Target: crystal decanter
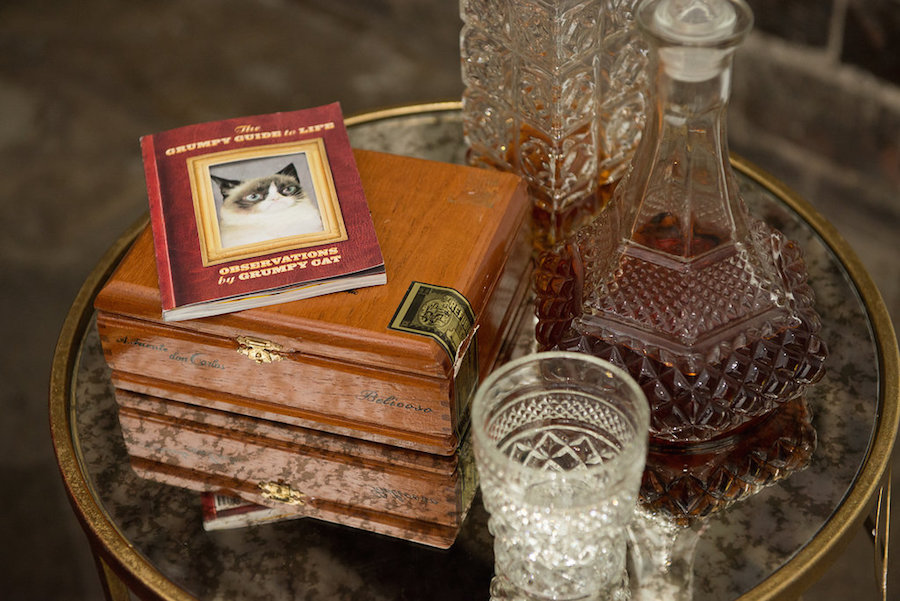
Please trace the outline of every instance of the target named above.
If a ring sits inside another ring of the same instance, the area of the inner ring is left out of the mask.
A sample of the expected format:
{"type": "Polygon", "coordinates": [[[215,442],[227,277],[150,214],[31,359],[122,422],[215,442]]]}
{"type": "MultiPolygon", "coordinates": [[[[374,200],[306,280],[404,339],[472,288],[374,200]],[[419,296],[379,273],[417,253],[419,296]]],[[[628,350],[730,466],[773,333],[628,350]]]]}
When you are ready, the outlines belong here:
{"type": "Polygon", "coordinates": [[[607,200],[631,160],[643,126],[647,79],[645,46],[632,18],[636,0],[460,0],[460,12],[463,23],[460,38],[462,77],[465,88],[462,98],[463,130],[468,147],[467,160],[472,165],[519,173],[528,184],[533,210],[534,246],[543,251],[588,221],[607,200]]]}
{"type": "Polygon", "coordinates": [[[636,18],[648,41],[654,82],[647,124],[630,173],[596,219],[538,259],[535,276],[538,347],[555,348],[590,353],[627,369],[643,388],[651,407],[651,437],[663,441],[684,442],[708,440],[732,431],[797,396],[822,376],[827,351],[818,333],[820,325],[800,248],[780,232],[748,213],[727,155],[726,115],[734,50],[752,27],[752,13],[743,0],[648,0],[639,6],[636,18]]]}

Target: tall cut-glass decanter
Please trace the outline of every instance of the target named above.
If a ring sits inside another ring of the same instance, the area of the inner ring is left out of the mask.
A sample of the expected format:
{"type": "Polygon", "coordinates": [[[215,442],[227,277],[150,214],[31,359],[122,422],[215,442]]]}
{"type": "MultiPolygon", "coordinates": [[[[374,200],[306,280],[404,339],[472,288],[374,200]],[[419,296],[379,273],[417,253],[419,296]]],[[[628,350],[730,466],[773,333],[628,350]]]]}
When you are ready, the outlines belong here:
{"type": "Polygon", "coordinates": [[[637,21],[648,39],[654,78],[652,105],[632,169],[603,213],[563,243],[539,257],[535,278],[538,346],[574,350],[604,358],[625,368],[639,381],[651,405],[651,434],[656,440],[682,442],[709,440],[736,429],[799,395],[822,375],[827,351],[818,334],[820,325],[800,248],[780,232],[750,215],[744,204],[729,158],[726,137],[726,112],[734,51],[752,26],[752,13],[743,0],[646,0],[637,9],[637,21]]]}
{"type": "Polygon", "coordinates": [[[643,127],[647,79],[646,49],[633,21],[633,8],[638,0],[459,0],[463,25],[460,37],[462,78],[465,88],[462,99],[463,130],[468,146],[468,162],[473,165],[513,172],[525,178],[532,198],[534,243],[539,251],[548,248],[592,218],[604,203],[630,163],[643,127]]]}

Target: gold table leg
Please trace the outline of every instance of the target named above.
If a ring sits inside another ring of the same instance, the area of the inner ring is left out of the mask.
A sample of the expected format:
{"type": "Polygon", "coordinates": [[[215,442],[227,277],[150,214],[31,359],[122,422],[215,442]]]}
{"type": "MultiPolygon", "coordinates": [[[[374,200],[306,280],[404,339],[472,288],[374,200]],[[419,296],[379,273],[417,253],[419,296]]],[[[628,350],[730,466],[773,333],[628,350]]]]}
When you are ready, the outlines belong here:
{"type": "Polygon", "coordinates": [[[107,601],[132,601],[131,593],[127,586],[117,574],[109,566],[102,556],[95,554],[95,558],[101,577],[101,581],[107,601]]]}
{"type": "Polygon", "coordinates": [[[892,481],[890,469],[888,470],[884,483],[879,491],[876,501],[874,517],[868,517],[865,522],[865,526],[874,543],[874,561],[876,584],[882,601],[888,601],[888,585],[889,563],[891,500],[892,492],[891,487],[892,481]]]}

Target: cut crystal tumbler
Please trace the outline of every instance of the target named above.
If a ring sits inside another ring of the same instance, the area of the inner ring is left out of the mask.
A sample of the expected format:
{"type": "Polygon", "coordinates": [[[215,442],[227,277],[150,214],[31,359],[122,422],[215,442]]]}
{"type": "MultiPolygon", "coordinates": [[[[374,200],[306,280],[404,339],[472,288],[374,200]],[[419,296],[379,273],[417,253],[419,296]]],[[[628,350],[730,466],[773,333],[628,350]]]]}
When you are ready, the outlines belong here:
{"type": "Polygon", "coordinates": [[[627,525],[633,514],[647,451],[649,412],[645,397],[633,380],[623,371],[602,360],[579,353],[551,352],[528,355],[505,365],[490,375],[476,393],[472,410],[473,439],[484,504],[490,514],[489,528],[494,538],[495,575],[491,590],[492,599],[627,599],[629,594],[625,569],[627,525]]]}

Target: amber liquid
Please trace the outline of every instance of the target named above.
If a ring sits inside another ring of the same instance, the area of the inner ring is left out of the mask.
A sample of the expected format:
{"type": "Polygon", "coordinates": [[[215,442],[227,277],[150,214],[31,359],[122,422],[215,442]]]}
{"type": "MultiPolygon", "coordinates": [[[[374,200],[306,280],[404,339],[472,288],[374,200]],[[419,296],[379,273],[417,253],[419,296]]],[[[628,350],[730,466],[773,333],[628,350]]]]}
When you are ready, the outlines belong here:
{"type": "Polygon", "coordinates": [[[671,214],[664,212],[656,215],[636,231],[633,237],[634,241],[647,247],[674,255],[686,257],[696,257],[720,245],[727,237],[714,232],[713,230],[695,222],[691,224],[691,232],[688,240],[684,235],[678,218],[671,214]]]}
{"type": "MultiPolygon", "coordinates": [[[[561,182],[567,174],[580,173],[585,167],[586,157],[575,156],[563,161],[558,158],[552,162],[546,151],[551,145],[544,134],[527,125],[522,125],[517,145],[509,144],[504,157],[508,166],[499,165],[489,157],[474,153],[470,148],[465,155],[469,164],[500,170],[509,170],[508,165],[520,165],[521,173],[529,183],[528,189],[532,207],[531,225],[533,248],[536,255],[552,248],[593,219],[606,204],[611,197],[618,180],[610,181],[610,173],[599,173],[596,190],[579,197],[566,199],[562,204],[553,198],[552,192],[533,182],[542,180],[540,173],[555,164],[555,178],[561,182]],[[516,147],[522,155],[516,156],[516,147]]],[[[571,134],[577,137],[587,134],[588,125],[575,131],[571,134]]]]}
{"type": "Polygon", "coordinates": [[[554,209],[551,204],[541,198],[541,192],[530,187],[529,191],[532,199],[532,217],[531,221],[533,246],[535,253],[541,253],[551,248],[585,225],[603,208],[610,197],[616,184],[612,183],[602,187],[596,192],[568,205],[562,209],[554,209]]]}
{"type": "Polygon", "coordinates": [[[695,373],[686,372],[623,345],[612,344],[590,334],[583,335],[562,348],[593,355],[606,360],[628,371],[641,387],[651,407],[651,437],[667,441],[701,441],[710,439],[732,430],[794,398],[822,376],[826,354],[825,347],[816,334],[817,328],[803,319],[800,325],[736,349],[721,361],[707,365],[695,373]]]}
{"type": "MultiPolygon", "coordinates": [[[[544,254],[538,260],[535,276],[537,325],[536,337],[541,350],[555,348],[586,353],[606,360],[628,371],[643,389],[651,408],[651,437],[664,441],[700,441],[709,440],[741,426],[796,397],[823,375],[827,349],[818,335],[819,319],[811,308],[798,310],[799,324],[734,349],[720,360],[689,370],[663,361],[649,353],[607,339],[603,333],[591,331],[585,322],[573,322],[581,313],[581,300],[584,275],[577,249],[566,246],[544,254]]],[[[639,230],[634,239],[652,248],[686,251],[678,226],[667,214],[660,214],[639,230]]],[[[720,244],[723,238],[694,225],[690,254],[700,254],[720,244]]],[[[805,287],[805,269],[798,254],[783,261],[786,270],[799,270],[786,275],[786,280],[805,287]]]]}
{"type": "MultiPolygon", "coordinates": [[[[608,173],[600,173],[597,177],[596,191],[577,198],[567,198],[561,206],[552,196],[551,192],[536,185],[528,185],[532,203],[532,222],[533,246],[536,254],[548,250],[588,223],[606,204],[611,197],[617,183],[610,181],[608,173]]],[[[523,125],[520,131],[518,146],[520,154],[519,161],[525,176],[531,175],[529,181],[540,180],[535,175],[552,165],[557,165],[555,179],[561,181],[569,175],[582,173],[587,159],[581,156],[567,157],[565,161],[558,157],[553,161],[544,150],[551,146],[542,133],[527,125],[523,125]],[[533,140],[544,142],[535,144],[533,140]]],[[[587,134],[590,126],[586,125],[570,134],[577,138],[587,134]]],[[[511,162],[515,158],[509,154],[508,158],[511,162]]]]}

